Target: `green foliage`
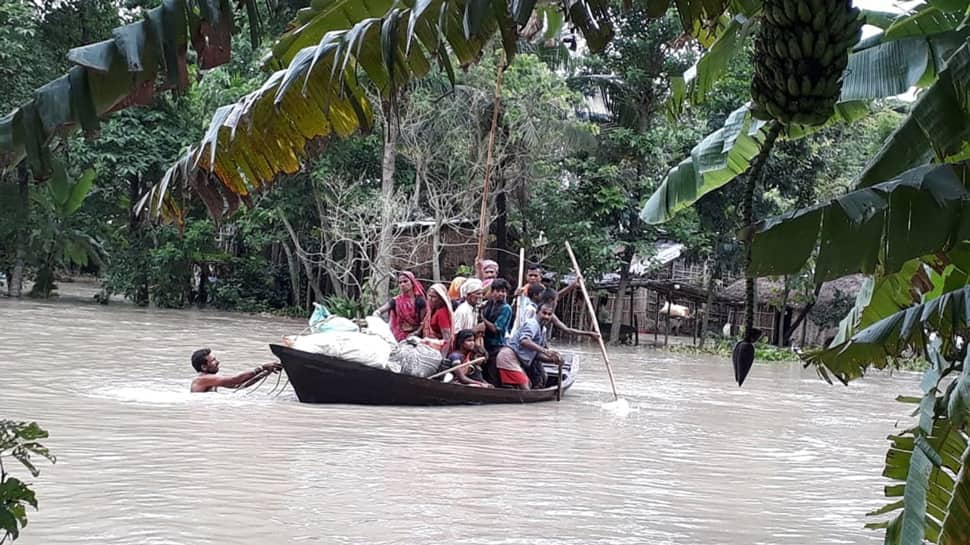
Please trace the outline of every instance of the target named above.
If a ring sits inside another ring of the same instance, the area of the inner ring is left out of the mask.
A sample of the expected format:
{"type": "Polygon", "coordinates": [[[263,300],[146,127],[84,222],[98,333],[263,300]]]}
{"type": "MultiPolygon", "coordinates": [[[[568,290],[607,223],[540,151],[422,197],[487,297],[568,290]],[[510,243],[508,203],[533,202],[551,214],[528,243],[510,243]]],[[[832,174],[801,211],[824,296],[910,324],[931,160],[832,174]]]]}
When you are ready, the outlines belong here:
{"type": "Polygon", "coordinates": [[[55,464],[56,458],[38,440],[48,438],[48,433],[38,426],[36,422],[18,422],[7,420],[0,420],[0,534],[0,544],[9,537],[12,541],[18,538],[21,529],[27,526],[27,507],[39,508],[34,492],[27,483],[9,474],[3,462],[3,457],[8,457],[19,462],[35,477],[39,475],[39,470],[35,464],[35,457],[43,458],[55,464]]]}
{"type": "Polygon", "coordinates": [[[880,522],[870,523],[867,527],[886,530],[886,542],[901,545],[921,545],[926,542],[943,545],[964,544],[970,515],[968,502],[970,479],[965,467],[970,450],[966,437],[960,430],[966,414],[965,383],[967,362],[964,355],[956,355],[946,358],[939,343],[931,343],[927,352],[929,363],[921,383],[922,396],[917,398],[901,397],[899,401],[918,404],[915,414],[918,418],[916,425],[890,437],[891,445],[887,454],[883,475],[899,483],[885,487],[886,496],[893,502],[868,514],[875,517],[895,512],[894,518],[880,522]],[[955,380],[949,379],[958,370],[961,375],[955,380]]]}
{"type": "Polygon", "coordinates": [[[104,252],[101,242],[86,231],[78,213],[90,194],[95,178],[95,172],[90,168],[74,181],[69,181],[67,169],[58,161],[54,160],[54,174],[50,182],[34,190],[30,224],[31,228],[29,246],[34,257],[31,264],[36,268],[36,279],[30,295],[49,298],[55,288],[54,280],[56,271],[75,265],[84,267],[91,263],[101,264],[104,252]]]}
{"type": "Polygon", "coordinates": [[[222,266],[230,271],[224,276],[220,276],[211,288],[212,304],[218,308],[250,312],[261,312],[286,307],[288,291],[284,288],[286,279],[286,269],[281,267],[274,268],[261,255],[229,259],[222,266]]]}
{"type": "MultiPolygon", "coordinates": [[[[704,347],[699,347],[691,345],[672,345],[669,349],[675,352],[688,354],[707,355],[729,358],[738,340],[711,335],[706,341],[704,347]]],[[[787,348],[780,348],[766,342],[762,341],[755,345],[755,360],[763,362],[792,362],[800,360],[797,354],[787,348]]]]}
{"type": "Polygon", "coordinates": [[[324,305],[332,314],[350,319],[357,319],[362,318],[367,315],[365,302],[361,300],[338,296],[329,296],[324,299],[324,305]]]}

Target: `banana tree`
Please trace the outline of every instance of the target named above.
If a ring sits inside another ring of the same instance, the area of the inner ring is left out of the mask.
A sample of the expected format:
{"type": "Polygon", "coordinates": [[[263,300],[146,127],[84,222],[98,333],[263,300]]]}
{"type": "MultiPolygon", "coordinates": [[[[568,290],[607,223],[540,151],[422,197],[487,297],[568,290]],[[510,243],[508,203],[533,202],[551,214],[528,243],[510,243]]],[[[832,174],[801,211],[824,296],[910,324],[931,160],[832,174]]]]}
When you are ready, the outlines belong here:
{"type": "Polygon", "coordinates": [[[53,174],[49,182],[33,192],[33,200],[39,213],[31,214],[34,218],[29,244],[32,253],[36,258],[36,277],[31,296],[49,297],[55,288],[54,278],[57,268],[73,265],[85,267],[91,262],[100,264],[105,254],[102,246],[97,239],[77,226],[76,216],[90,193],[96,178],[95,170],[88,169],[75,181],[70,181],[64,165],[55,158],[53,166],[53,174]]]}
{"type": "MultiPolygon", "coordinates": [[[[964,60],[950,59],[970,38],[970,26],[964,23],[969,2],[959,2],[923,4],[911,15],[897,15],[882,32],[860,42],[849,57],[840,96],[828,123],[853,121],[865,115],[867,101],[903,94],[913,86],[929,88],[924,94],[918,122],[905,123],[898,136],[861,176],[860,181],[871,183],[887,179],[908,168],[928,163],[936,150],[944,150],[950,157],[959,157],[968,150],[958,145],[960,136],[966,129],[966,108],[958,105],[965,100],[967,87],[964,60]],[[930,117],[944,132],[926,137],[918,133],[919,129],[928,127],[930,117]],[[913,148],[900,155],[907,138],[913,138],[913,148]],[[940,75],[948,61],[951,69],[947,75],[940,75]],[[930,19],[927,13],[942,15],[930,19]]],[[[708,193],[732,181],[748,170],[754,157],[762,151],[767,134],[767,126],[751,116],[751,105],[743,105],[731,115],[723,127],[706,138],[693,149],[690,156],[672,169],[645,205],[640,216],[649,223],[663,223],[708,193]]],[[[712,48],[693,69],[698,82],[710,82],[697,89],[706,90],[731,58],[723,52],[712,48]],[[719,60],[713,68],[704,69],[713,54],[719,60]]],[[[818,128],[793,125],[785,127],[782,138],[800,138],[818,128]]],[[[728,27],[722,39],[742,30],[728,27]]],[[[758,13],[754,10],[740,13],[741,17],[758,13]]]]}
{"type": "MultiPolygon", "coordinates": [[[[75,65],[64,75],[36,89],[33,99],[0,118],[0,171],[6,171],[26,158],[35,178],[47,178],[53,171],[51,146],[55,138],[80,129],[90,136],[97,134],[101,119],[116,111],[135,105],[150,103],[157,92],[170,89],[181,90],[189,86],[188,47],[193,48],[199,69],[210,69],[229,61],[233,23],[233,7],[230,0],[163,0],[159,6],[144,11],[139,20],[114,29],[112,38],[72,49],[67,58],[75,65]]],[[[258,19],[255,0],[238,0],[237,5],[244,5],[252,20],[250,28],[258,28],[258,19]]]]}

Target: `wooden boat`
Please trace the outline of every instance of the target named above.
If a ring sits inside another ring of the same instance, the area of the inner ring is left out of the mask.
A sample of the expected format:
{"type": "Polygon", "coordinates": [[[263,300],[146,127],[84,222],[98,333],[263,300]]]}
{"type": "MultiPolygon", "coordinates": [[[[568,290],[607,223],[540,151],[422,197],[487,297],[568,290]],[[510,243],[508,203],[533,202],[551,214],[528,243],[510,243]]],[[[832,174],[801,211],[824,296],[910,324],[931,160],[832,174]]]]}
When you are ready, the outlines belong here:
{"type": "MultiPolygon", "coordinates": [[[[379,405],[415,405],[419,406],[508,403],[530,403],[556,400],[559,376],[557,366],[546,366],[550,386],[534,390],[476,388],[458,384],[400,374],[350,361],[298,350],[281,345],[271,344],[270,349],[279,358],[300,401],[306,403],[333,403],[379,405]]],[[[563,394],[573,385],[579,369],[579,360],[574,354],[566,354],[566,362],[563,367],[562,390],[563,394]]]]}

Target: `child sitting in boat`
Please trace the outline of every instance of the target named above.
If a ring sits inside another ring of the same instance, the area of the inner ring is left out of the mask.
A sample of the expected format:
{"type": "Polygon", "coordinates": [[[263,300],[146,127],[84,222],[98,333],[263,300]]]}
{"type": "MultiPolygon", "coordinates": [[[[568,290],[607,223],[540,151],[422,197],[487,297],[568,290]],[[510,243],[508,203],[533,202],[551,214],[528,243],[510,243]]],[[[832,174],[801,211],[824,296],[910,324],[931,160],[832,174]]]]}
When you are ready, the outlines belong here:
{"type": "MultiPolygon", "coordinates": [[[[470,329],[463,329],[456,334],[454,349],[448,358],[453,366],[479,358],[484,355],[476,344],[475,333],[470,329]]],[[[454,370],[455,379],[461,384],[476,387],[490,388],[493,386],[484,380],[481,367],[475,364],[458,368],[454,370]]]]}

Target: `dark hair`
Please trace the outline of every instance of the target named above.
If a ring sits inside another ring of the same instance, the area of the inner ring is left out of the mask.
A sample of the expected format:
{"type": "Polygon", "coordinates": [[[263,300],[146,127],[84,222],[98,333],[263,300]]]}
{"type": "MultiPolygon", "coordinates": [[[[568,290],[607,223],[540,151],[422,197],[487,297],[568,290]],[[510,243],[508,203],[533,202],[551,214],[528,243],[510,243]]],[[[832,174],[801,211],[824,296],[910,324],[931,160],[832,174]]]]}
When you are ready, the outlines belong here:
{"type": "Polygon", "coordinates": [[[206,363],[208,357],[211,353],[211,350],[208,348],[205,348],[194,351],[191,357],[191,362],[194,369],[198,372],[202,372],[204,364],[206,363]]]}
{"type": "Polygon", "coordinates": [[[527,268],[528,271],[537,270],[541,272],[542,270],[543,272],[543,268],[540,264],[536,263],[530,263],[527,268]]]}
{"type": "Polygon", "coordinates": [[[511,286],[508,281],[503,278],[497,278],[493,280],[489,286],[490,289],[498,291],[503,290],[507,292],[511,290],[511,286]]]}
{"type": "Polygon", "coordinates": [[[453,345],[453,351],[460,351],[461,347],[465,340],[471,337],[474,337],[475,335],[474,331],[470,329],[463,329],[458,332],[455,338],[453,345]]]}
{"type": "Polygon", "coordinates": [[[539,306],[539,310],[540,309],[544,307],[548,307],[550,311],[550,312],[555,313],[556,304],[556,300],[547,300],[549,301],[544,300],[539,306]]]}
{"type": "Polygon", "coordinates": [[[540,300],[540,304],[550,304],[555,306],[558,298],[558,292],[553,289],[545,289],[542,293],[540,300]]]}
{"type": "Polygon", "coordinates": [[[529,299],[534,299],[540,296],[546,289],[541,283],[539,284],[530,284],[527,289],[526,294],[529,299]]]}

